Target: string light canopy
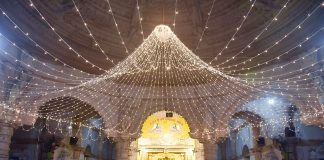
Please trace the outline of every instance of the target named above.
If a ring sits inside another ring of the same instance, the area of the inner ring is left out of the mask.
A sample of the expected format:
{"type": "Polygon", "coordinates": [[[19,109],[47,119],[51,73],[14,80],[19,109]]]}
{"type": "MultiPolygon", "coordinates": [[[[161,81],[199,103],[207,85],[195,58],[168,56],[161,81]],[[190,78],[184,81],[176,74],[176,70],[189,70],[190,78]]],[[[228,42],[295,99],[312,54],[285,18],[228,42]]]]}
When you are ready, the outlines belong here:
{"type": "MultiPolygon", "coordinates": [[[[108,7],[106,12],[110,14],[121,46],[128,56],[122,61],[118,63],[112,60],[110,52],[105,52],[103,44],[95,33],[90,21],[88,21],[80,4],[72,0],[72,4],[81,22],[80,26],[84,27],[99,55],[104,56],[106,62],[115,64],[113,68],[107,69],[84,56],[55,26],[38,7],[38,4],[30,0],[30,8],[35,11],[49,28],[49,32],[53,33],[58,42],[70,50],[69,54],[75,55],[86,65],[104,73],[98,76],[88,74],[66,63],[64,59],[57,57],[36,41],[34,35],[23,28],[1,7],[2,14],[17,32],[21,33],[47,56],[63,65],[63,69],[59,69],[38,59],[22,49],[19,44],[0,34],[10,47],[21,51],[28,57],[24,60],[16,58],[8,48],[0,49],[1,53],[16,63],[25,67],[27,71],[18,70],[16,66],[3,65],[26,79],[13,75],[6,76],[1,83],[14,86],[9,89],[3,87],[2,93],[9,93],[15,97],[19,97],[12,103],[4,102],[4,109],[12,111],[15,115],[28,116],[35,118],[40,117],[61,123],[72,124],[89,119],[98,119],[105,124],[100,129],[105,131],[109,137],[119,134],[139,135],[142,122],[150,115],[161,110],[173,111],[183,116],[188,122],[191,128],[192,135],[216,139],[228,135],[230,121],[239,108],[265,95],[272,97],[278,96],[286,98],[297,105],[302,115],[302,120],[324,127],[319,117],[324,117],[323,106],[319,101],[321,93],[314,88],[322,83],[320,80],[314,81],[323,75],[322,61],[311,61],[314,56],[321,52],[322,46],[315,46],[314,49],[288,62],[281,63],[275,66],[269,66],[273,61],[277,61],[297,48],[301,48],[311,40],[323,32],[323,26],[319,27],[306,35],[298,44],[277,56],[258,62],[256,58],[262,55],[270,55],[275,47],[301,30],[311,18],[323,8],[323,3],[319,4],[288,32],[283,34],[281,38],[271,42],[271,46],[251,57],[233,64],[229,62],[237,61],[239,55],[244,54],[260,40],[262,35],[272,28],[272,24],[283,19],[284,10],[290,6],[290,0],[285,1],[271,21],[243,49],[220,63],[220,57],[226,55],[232,45],[240,38],[239,33],[248,21],[247,17],[252,18],[256,1],[249,1],[248,10],[232,36],[221,51],[215,54],[207,63],[199,58],[193,51],[186,47],[174,33],[176,22],[180,21],[180,11],[179,2],[175,1],[174,13],[171,28],[166,25],[157,25],[148,37],[143,32],[143,6],[136,0],[135,17],[138,21],[140,37],[144,41],[141,45],[128,55],[128,50],[116,15],[117,9],[112,9],[113,5],[107,0],[108,7]],[[260,69],[253,72],[248,72],[252,69],[260,69]],[[307,61],[302,67],[300,63],[307,61]],[[259,68],[265,66],[269,68],[259,68]]],[[[204,52],[204,47],[199,43],[205,42],[215,15],[213,9],[218,3],[213,0],[210,6],[206,21],[195,51],[204,52]]],[[[258,125],[286,125],[288,120],[284,117],[287,111],[283,109],[277,112],[282,117],[274,122],[263,123],[258,125]]],[[[18,118],[13,122],[24,123],[22,118],[18,118]]],[[[276,101],[268,100],[268,104],[275,105],[276,101]]]]}
{"type": "MultiPolygon", "coordinates": [[[[250,81],[225,74],[204,62],[182,43],[169,27],[165,25],[158,25],[139,47],[123,61],[119,63],[113,68],[106,73],[81,84],[66,88],[47,91],[37,96],[29,96],[30,100],[23,100],[18,106],[33,106],[28,108],[24,107],[20,107],[19,113],[37,116],[39,112],[46,117],[67,123],[74,123],[74,115],[80,119],[93,118],[93,110],[81,108],[91,105],[100,116],[105,125],[101,129],[106,131],[109,136],[114,136],[118,134],[138,135],[142,124],[147,116],[162,110],[173,111],[180,114],[185,117],[193,129],[192,132],[200,136],[208,135],[215,139],[226,136],[229,130],[229,123],[237,108],[244,105],[266,93],[275,95],[286,96],[288,99],[294,96],[294,92],[285,91],[284,88],[266,88],[274,83],[267,84],[261,81],[250,81]],[[50,105],[49,110],[42,106],[41,113],[38,108],[44,104],[50,105]],[[61,97],[71,97],[62,100],[57,100],[61,97]],[[71,105],[71,109],[66,108],[71,105]]],[[[316,93],[306,97],[315,100],[314,104],[318,105],[316,93]]],[[[305,112],[306,117],[311,118],[319,115],[312,115],[314,112],[305,112]]],[[[95,115],[97,120],[99,115],[95,115]]]]}

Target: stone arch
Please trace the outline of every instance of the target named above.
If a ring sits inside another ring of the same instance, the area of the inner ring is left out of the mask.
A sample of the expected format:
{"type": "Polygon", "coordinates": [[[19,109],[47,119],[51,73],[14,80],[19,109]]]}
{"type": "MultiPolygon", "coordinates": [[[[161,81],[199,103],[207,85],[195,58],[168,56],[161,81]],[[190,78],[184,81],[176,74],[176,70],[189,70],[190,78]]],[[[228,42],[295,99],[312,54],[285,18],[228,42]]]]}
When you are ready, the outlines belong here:
{"type": "MultiPolygon", "coordinates": [[[[264,144],[265,146],[265,138],[261,136],[261,122],[262,124],[265,120],[259,115],[253,112],[249,111],[239,111],[232,116],[233,119],[242,119],[246,121],[247,123],[251,124],[252,128],[253,142],[253,147],[250,151],[249,153],[254,156],[256,160],[260,160],[262,156],[261,157],[260,146],[261,148],[264,144]]],[[[243,157],[243,152],[242,155],[243,157]]]]}
{"type": "MultiPolygon", "coordinates": [[[[263,122],[264,120],[261,116],[251,111],[243,110],[242,109],[244,106],[245,105],[249,103],[237,103],[236,106],[237,107],[229,108],[229,111],[226,112],[231,113],[226,116],[222,117],[227,124],[230,125],[231,121],[234,119],[243,119],[248,120],[246,119],[252,120],[254,117],[257,122],[263,122]]],[[[245,96],[244,98],[246,102],[252,102],[259,99],[259,98],[263,96],[263,95],[259,93],[255,93],[254,92],[255,96],[245,96]]],[[[230,133],[231,132],[229,128],[226,133],[223,133],[224,137],[228,136],[230,133]]],[[[255,122],[251,123],[249,124],[254,124],[255,122]]],[[[254,125],[258,125],[260,124],[256,124],[254,125]]],[[[253,121],[248,121],[251,122],[253,121]]]]}
{"type": "Polygon", "coordinates": [[[249,111],[238,111],[240,112],[236,112],[232,117],[234,119],[241,119],[245,120],[249,123],[255,125],[260,125],[260,122],[261,124],[264,120],[261,116],[253,112],[249,111]]]}
{"type": "Polygon", "coordinates": [[[240,111],[236,113],[232,116],[234,120],[235,119],[242,119],[251,124],[252,128],[252,132],[254,140],[253,141],[253,146],[258,148],[260,141],[264,141],[264,139],[261,140],[261,123],[264,122],[264,119],[259,115],[253,112],[249,111],[240,111]]]}
{"type": "Polygon", "coordinates": [[[76,90],[71,90],[63,94],[59,93],[53,93],[38,97],[37,98],[33,97],[33,99],[27,99],[16,104],[13,108],[18,109],[22,111],[20,117],[22,117],[26,119],[32,119],[32,122],[28,122],[29,125],[35,122],[36,118],[40,116],[39,112],[42,106],[46,105],[46,103],[51,102],[51,101],[66,97],[69,97],[73,99],[81,102],[87,105],[92,107],[94,111],[95,111],[102,117],[103,117],[101,110],[101,108],[96,105],[96,101],[100,98],[102,98],[103,97],[99,95],[97,96],[88,96],[92,94],[92,93],[88,91],[79,92],[76,90]],[[26,106],[31,106],[29,107],[24,107],[26,106]]]}
{"type": "Polygon", "coordinates": [[[180,111],[179,109],[169,109],[163,110],[159,109],[161,110],[151,110],[148,112],[144,114],[138,119],[137,123],[132,125],[129,131],[134,133],[132,137],[136,139],[140,137],[141,135],[141,128],[142,128],[144,123],[148,117],[152,116],[157,113],[162,111],[171,112],[176,114],[185,119],[189,127],[191,132],[189,133],[191,137],[192,135],[194,139],[195,137],[196,139],[195,135],[190,134],[193,132],[194,132],[199,129],[197,125],[200,122],[196,122],[192,120],[193,119],[189,117],[193,115],[184,114],[180,114],[184,111],[180,111]]]}
{"type": "Polygon", "coordinates": [[[87,103],[77,98],[69,96],[66,96],[62,97],[57,97],[53,98],[46,102],[38,108],[38,116],[41,117],[57,117],[60,119],[70,119],[74,121],[75,122],[82,122],[87,120],[90,118],[98,118],[102,117],[100,115],[94,107],[87,103]]]}
{"type": "Polygon", "coordinates": [[[188,135],[190,131],[190,127],[186,119],[181,115],[175,112],[167,111],[158,111],[160,112],[156,112],[152,114],[148,117],[146,118],[144,122],[141,126],[142,133],[143,132],[147,132],[146,128],[143,128],[148,126],[150,121],[149,120],[153,121],[152,120],[152,118],[155,118],[155,116],[161,115],[165,113],[165,117],[169,117],[167,116],[173,117],[177,117],[177,120],[179,120],[179,123],[182,124],[183,130],[184,128],[185,133],[188,133],[188,135]]]}
{"type": "MultiPolygon", "coordinates": [[[[126,144],[132,149],[128,149],[130,157],[133,157],[139,155],[141,159],[152,159],[148,157],[153,156],[157,157],[153,159],[168,157],[174,159],[181,159],[185,157],[187,159],[191,159],[195,156],[203,158],[204,154],[203,150],[204,146],[196,139],[192,138],[189,133],[190,129],[189,125],[186,120],[183,116],[173,111],[160,110],[160,111],[152,113],[151,115],[145,118],[145,122],[142,124],[140,126],[142,133],[139,138],[132,142],[126,144]],[[194,151],[198,152],[196,156],[194,153],[194,151]]],[[[120,149],[123,148],[122,145],[117,143],[120,149]]]]}

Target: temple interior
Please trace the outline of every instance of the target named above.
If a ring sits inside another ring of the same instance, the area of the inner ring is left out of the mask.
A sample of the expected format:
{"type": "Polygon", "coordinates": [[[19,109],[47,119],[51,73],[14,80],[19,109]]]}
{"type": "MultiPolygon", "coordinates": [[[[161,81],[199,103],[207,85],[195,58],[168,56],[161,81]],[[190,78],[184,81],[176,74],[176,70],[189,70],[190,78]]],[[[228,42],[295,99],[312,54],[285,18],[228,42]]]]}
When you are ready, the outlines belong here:
{"type": "Polygon", "coordinates": [[[319,0],[0,0],[0,160],[324,160],[324,0],[319,0]]]}

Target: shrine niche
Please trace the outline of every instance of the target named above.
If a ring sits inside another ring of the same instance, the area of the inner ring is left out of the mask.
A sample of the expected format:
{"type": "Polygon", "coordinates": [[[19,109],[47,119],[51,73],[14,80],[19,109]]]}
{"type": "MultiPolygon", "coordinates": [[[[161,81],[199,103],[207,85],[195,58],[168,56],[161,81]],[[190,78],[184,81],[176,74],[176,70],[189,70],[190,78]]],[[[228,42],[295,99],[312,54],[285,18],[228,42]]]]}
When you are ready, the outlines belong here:
{"type": "Polygon", "coordinates": [[[203,159],[202,154],[197,152],[198,148],[202,148],[202,144],[199,143],[198,140],[192,139],[189,134],[190,130],[189,126],[185,119],[179,115],[173,112],[161,111],[148,117],[144,123],[142,127],[142,132],[141,137],[134,142],[133,143],[137,144],[138,152],[137,159],[140,160],[194,160],[203,159]]]}

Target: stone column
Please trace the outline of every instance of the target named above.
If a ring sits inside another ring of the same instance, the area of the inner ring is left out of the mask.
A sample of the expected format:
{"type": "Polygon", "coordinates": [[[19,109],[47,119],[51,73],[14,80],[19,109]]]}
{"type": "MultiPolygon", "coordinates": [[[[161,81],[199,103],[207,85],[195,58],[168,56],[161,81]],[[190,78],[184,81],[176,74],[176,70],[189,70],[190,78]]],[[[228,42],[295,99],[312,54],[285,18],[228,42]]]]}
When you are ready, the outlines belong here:
{"type": "Polygon", "coordinates": [[[130,154],[129,159],[130,160],[137,160],[138,156],[138,152],[139,154],[138,149],[138,141],[134,141],[130,143],[129,156],[130,154]]]}
{"type": "Polygon", "coordinates": [[[216,160],[217,158],[218,145],[214,143],[210,142],[203,142],[204,152],[204,154],[205,160],[216,160]]]}
{"type": "Polygon", "coordinates": [[[195,140],[195,150],[194,151],[195,155],[194,153],[196,160],[204,160],[204,155],[203,154],[204,152],[204,148],[202,143],[201,143],[197,140],[195,140]]]}
{"type": "Polygon", "coordinates": [[[116,140],[116,159],[119,160],[129,160],[130,143],[130,140],[126,138],[120,138],[116,140]]]}
{"type": "Polygon", "coordinates": [[[11,138],[13,134],[13,129],[12,125],[8,123],[3,120],[0,120],[0,160],[8,160],[9,158],[9,154],[10,148],[11,138]]]}

